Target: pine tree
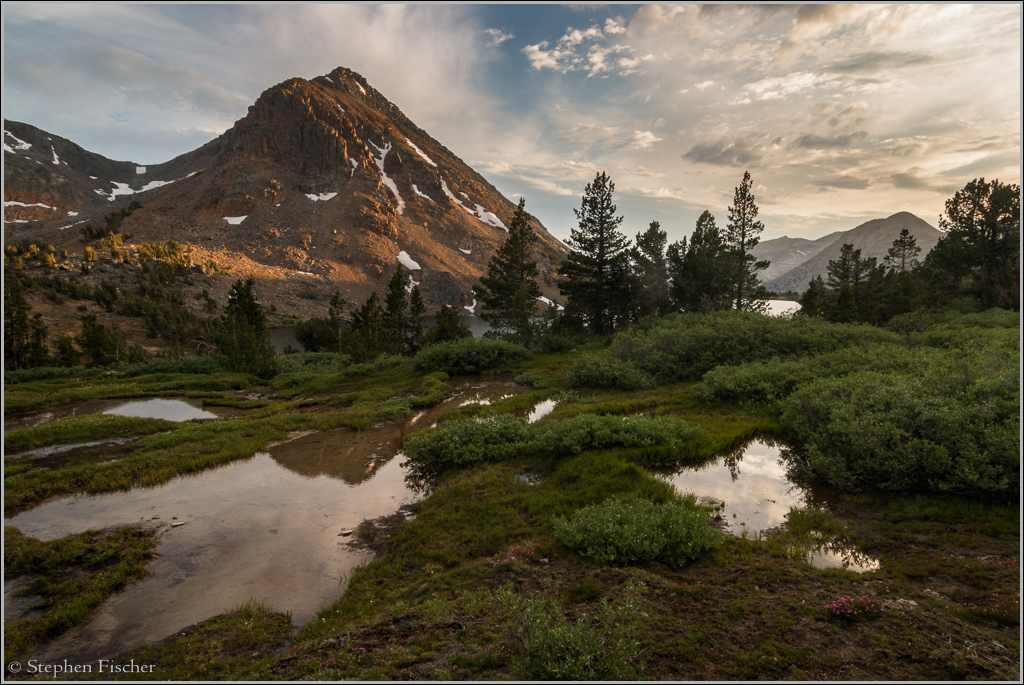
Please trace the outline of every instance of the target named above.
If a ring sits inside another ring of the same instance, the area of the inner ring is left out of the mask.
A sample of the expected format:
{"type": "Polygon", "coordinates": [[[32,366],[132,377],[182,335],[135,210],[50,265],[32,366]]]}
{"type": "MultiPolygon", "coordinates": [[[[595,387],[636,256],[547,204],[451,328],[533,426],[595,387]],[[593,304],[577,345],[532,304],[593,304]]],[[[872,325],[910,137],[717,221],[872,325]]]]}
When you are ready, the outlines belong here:
{"type": "Polygon", "coordinates": [[[255,280],[251,277],[243,281],[239,279],[228,292],[228,299],[216,337],[218,349],[226,358],[229,368],[235,371],[253,374],[265,379],[273,377],[277,372],[276,352],[270,343],[266,325],[265,315],[254,293],[255,280]]]}
{"type": "Polygon", "coordinates": [[[666,253],[667,233],[661,229],[659,221],[652,221],[645,233],[636,235],[636,243],[631,253],[636,291],[634,304],[636,308],[636,319],[651,315],[664,316],[669,310],[668,270],[666,253]]]}
{"type": "Polygon", "coordinates": [[[937,254],[931,261],[940,268],[948,268],[951,273],[964,272],[971,277],[973,293],[985,307],[999,307],[1020,311],[1020,186],[1016,184],[1003,184],[996,180],[987,183],[983,178],[973,180],[946,202],[944,215],[940,216],[939,228],[947,233],[932,252],[937,254]]]}
{"type": "Polygon", "coordinates": [[[429,329],[424,337],[425,344],[433,344],[452,341],[467,337],[471,337],[472,333],[467,327],[461,324],[458,312],[454,306],[443,305],[435,316],[435,326],[429,329]]]}
{"type": "Polygon", "coordinates": [[[425,306],[418,285],[414,285],[411,291],[410,297],[408,330],[409,352],[414,354],[423,346],[423,336],[422,317],[425,310],[425,306]]]}
{"type": "Polygon", "coordinates": [[[884,264],[892,270],[901,274],[912,268],[917,263],[917,257],[922,250],[917,244],[916,239],[907,228],[903,228],[884,259],[884,264]]]}
{"type": "Polygon", "coordinates": [[[800,315],[816,317],[820,317],[824,314],[826,307],[826,294],[824,282],[819,274],[809,282],[809,287],[800,300],[801,309],[799,311],[800,315]]]}
{"type": "Polygon", "coordinates": [[[729,220],[724,237],[725,246],[731,251],[733,260],[732,277],[733,305],[736,310],[765,311],[767,291],[761,286],[757,273],[769,267],[769,261],[757,261],[751,251],[759,242],[759,236],[764,228],[763,223],[757,220],[758,208],[751,190],[752,181],[749,172],[745,172],[740,186],[735,189],[733,205],[728,208],[729,220]]]}
{"type": "Polygon", "coordinates": [[[23,287],[17,274],[12,269],[5,269],[4,276],[4,368],[9,369],[14,369],[26,367],[28,360],[28,344],[30,333],[30,327],[28,314],[29,307],[23,296],[23,287]]]}
{"type": "Polygon", "coordinates": [[[377,357],[382,352],[385,339],[384,328],[384,312],[377,294],[373,291],[362,306],[352,312],[348,329],[341,335],[341,351],[350,355],[357,362],[367,362],[377,357]]]}
{"type": "Polygon", "coordinates": [[[605,173],[601,172],[586,186],[580,210],[574,210],[579,224],[572,232],[568,242],[571,252],[560,268],[558,273],[565,278],[560,285],[560,291],[567,299],[567,313],[583,317],[591,331],[598,335],[613,332],[616,326],[615,305],[621,301],[628,269],[629,240],[618,231],[624,217],[615,216],[616,208],[612,201],[614,184],[605,173]]]}
{"type": "Polygon", "coordinates": [[[854,249],[853,244],[844,244],[841,248],[839,260],[829,260],[827,267],[828,280],[827,284],[830,289],[838,290],[844,282],[854,287],[860,285],[870,274],[876,263],[875,258],[861,259],[861,249],[854,249]]]}
{"type": "Polygon", "coordinates": [[[404,354],[407,350],[407,334],[408,318],[406,311],[405,271],[400,263],[388,284],[385,299],[383,321],[385,344],[388,353],[396,355],[404,354]]]}
{"type": "Polygon", "coordinates": [[[539,270],[537,263],[532,257],[532,253],[539,239],[529,222],[529,217],[525,210],[525,198],[521,198],[509,226],[507,238],[488,263],[487,273],[473,289],[474,295],[481,305],[481,317],[488,322],[494,335],[512,339],[517,342],[528,343],[530,338],[530,321],[536,310],[536,300],[541,294],[537,281],[539,270]]]}
{"type": "Polygon", "coordinates": [[[339,350],[343,311],[345,302],[339,291],[335,291],[330,302],[328,317],[313,317],[299,323],[293,328],[296,339],[302,346],[305,351],[310,352],[328,351],[335,352],[339,350]]]}
{"type": "Polygon", "coordinates": [[[706,210],[698,218],[695,229],[689,240],[685,238],[669,247],[669,268],[672,281],[671,296],[676,308],[686,311],[705,311],[729,309],[732,305],[732,282],[730,278],[732,262],[731,254],[726,250],[721,233],[712,214],[706,210]]]}

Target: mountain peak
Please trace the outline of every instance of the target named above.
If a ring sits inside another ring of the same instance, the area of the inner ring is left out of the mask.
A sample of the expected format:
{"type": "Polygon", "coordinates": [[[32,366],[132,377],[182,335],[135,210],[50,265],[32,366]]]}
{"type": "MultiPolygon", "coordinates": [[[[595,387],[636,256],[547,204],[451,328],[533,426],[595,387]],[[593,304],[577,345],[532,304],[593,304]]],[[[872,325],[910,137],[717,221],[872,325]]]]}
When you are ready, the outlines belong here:
{"type": "Polygon", "coordinates": [[[828,262],[839,258],[842,246],[848,243],[860,250],[863,258],[875,258],[880,262],[886,255],[888,250],[904,228],[908,229],[922,249],[921,260],[935,245],[941,236],[940,231],[910,212],[901,211],[887,217],[867,221],[848,231],[832,234],[811,244],[814,249],[768,255],[772,240],[759,244],[754,251],[758,258],[773,258],[784,268],[778,268],[765,279],[765,286],[777,292],[795,291],[804,292],[813,277],[826,274],[828,262]]]}
{"type": "MultiPolygon", "coordinates": [[[[318,315],[336,289],[351,303],[360,302],[372,291],[380,291],[400,263],[401,256],[418,266],[411,277],[420,287],[428,307],[472,302],[471,286],[484,274],[488,260],[505,239],[515,205],[451,151],[416,125],[358,73],[340,66],[324,76],[288,79],[264,91],[238,122],[211,143],[165,164],[145,168],[126,163],[112,163],[117,175],[84,175],[72,167],[47,169],[61,178],[77,174],[78,194],[66,202],[68,212],[81,212],[80,222],[137,199],[144,205],[125,222],[136,243],[171,239],[192,244],[197,257],[237,265],[234,274],[243,271],[280,283],[267,297],[285,311],[318,315]],[[102,200],[91,191],[115,186],[102,200]]],[[[537,252],[545,297],[556,297],[555,270],[567,250],[533,218],[540,241],[537,252]]],[[[44,242],[80,252],[83,248],[76,231],[61,231],[68,226],[40,215],[41,224],[14,228],[44,242]]],[[[21,195],[4,198],[29,204],[40,201],[32,190],[55,183],[41,181],[35,167],[43,165],[41,148],[30,152],[41,160],[24,161],[23,185],[9,179],[5,191],[18,186],[21,195]]],[[[13,148],[7,159],[19,156],[13,148]]]]}

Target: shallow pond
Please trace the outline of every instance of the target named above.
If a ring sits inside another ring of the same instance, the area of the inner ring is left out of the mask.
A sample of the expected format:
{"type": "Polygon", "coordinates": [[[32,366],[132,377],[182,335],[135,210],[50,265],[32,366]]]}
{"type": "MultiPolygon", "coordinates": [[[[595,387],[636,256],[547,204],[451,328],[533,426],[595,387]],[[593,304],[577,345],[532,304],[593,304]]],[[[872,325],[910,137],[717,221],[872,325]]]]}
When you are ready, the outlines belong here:
{"type": "Polygon", "coordinates": [[[148,576],[107,601],[84,627],[69,633],[35,653],[35,658],[50,661],[66,658],[80,662],[109,656],[141,644],[151,643],[254,598],[291,613],[295,625],[301,625],[344,592],[346,574],[373,556],[350,546],[347,534],[365,520],[390,515],[423,497],[419,485],[407,481],[399,446],[404,435],[431,425],[443,413],[472,402],[485,403],[526,390],[510,382],[455,381],[452,397],[402,423],[385,422],[359,433],[345,429],[298,434],[249,459],[190,476],[179,477],[161,486],[95,496],[74,496],[55,501],[4,520],[27,535],[47,540],[88,530],[135,523],[162,527],[162,537],[148,576]]]}
{"type": "MultiPolygon", "coordinates": [[[[719,511],[728,533],[750,537],[785,524],[791,508],[804,508],[827,505],[827,492],[799,485],[791,481],[784,453],[786,449],[782,444],[764,440],[752,441],[699,467],[689,467],[664,477],[682,493],[692,493],[721,502],[725,506],[719,511]]],[[[860,572],[878,569],[878,562],[854,549],[832,544],[824,546],[808,555],[806,561],[819,568],[845,568],[860,572]]]]}
{"type": "Polygon", "coordinates": [[[348,459],[336,459],[335,474],[309,476],[281,466],[270,452],[191,477],[180,477],[162,486],[96,496],[79,496],[58,500],[4,521],[28,535],[46,540],[88,530],[135,523],[164,526],[157,559],[150,565],[150,575],[106,602],[79,634],[70,634],[43,649],[37,657],[95,659],[168,636],[178,630],[256,597],[281,611],[290,611],[296,624],[308,622],[318,610],[344,592],[343,575],[369,559],[368,553],[350,548],[341,533],[355,528],[362,520],[392,514],[402,505],[416,501],[417,495],[406,486],[400,459],[392,458],[367,468],[364,454],[352,453],[348,459]]]}
{"type": "Polygon", "coordinates": [[[245,411],[228,407],[203,407],[201,400],[188,398],[150,398],[146,399],[113,399],[91,400],[66,405],[52,409],[4,417],[4,431],[9,430],[37,426],[61,418],[101,413],[146,418],[157,418],[180,422],[192,419],[207,419],[239,415],[245,411]]]}

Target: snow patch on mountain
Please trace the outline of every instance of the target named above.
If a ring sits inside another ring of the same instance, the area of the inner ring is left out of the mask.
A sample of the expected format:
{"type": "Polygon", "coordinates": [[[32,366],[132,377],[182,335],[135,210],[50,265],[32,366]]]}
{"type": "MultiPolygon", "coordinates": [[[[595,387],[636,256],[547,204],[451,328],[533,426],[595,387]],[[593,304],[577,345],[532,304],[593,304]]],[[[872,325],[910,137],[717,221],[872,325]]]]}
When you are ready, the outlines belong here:
{"type": "Polygon", "coordinates": [[[27,207],[40,207],[55,210],[55,208],[48,205],[42,203],[38,203],[28,204],[17,201],[4,201],[4,207],[14,206],[27,207]]]}
{"type": "Polygon", "coordinates": [[[13,134],[5,129],[4,133],[15,141],[13,145],[8,145],[5,140],[4,146],[4,150],[13,154],[15,150],[29,150],[33,145],[18,138],[13,134]]]}
{"type": "Polygon", "coordinates": [[[480,205],[475,203],[465,192],[459,191],[469,202],[473,202],[475,209],[469,208],[450,191],[444,179],[441,179],[442,189],[445,194],[455,203],[468,213],[474,216],[484,223],[494,227],[503,229],[507,232],[507,228],[496,215],[487,211],[480,205]]]}
{"type": "Polygon", "coordinates": [[[51,148],[52,156],[53,156],[52,163],[55,165],[59,165],[61,162],[55,150],[51,144],[51,148]]]}
{"type": "Polygon", "coordinates": [[[247,217],[247,215],[241,215],[243,216],[226,217],[228,216],[222,217],[228,224],[233,225],[238,225],[242,223],[247,217]]]}
{"type": "Polygon", "coordinates": [[[167,185],[174,183],[176,181],[162,181],[156,180],[148,183],[136,192],[145,192],[167,185]]]}
{"type": "Polygon", "coordinates": [[[472,305],[464,306],[465,309],[471,314],[475,314],[475,307],[477,306],[477,302],[475,298],[474,299],[472,305]]]}
{"type": "Polygon", "coordinates": [[[446,196],[469,214],[475,214],[474,210],[467,207],[450,191],[444,179],[441,180],[442,189],[446,196]]]}
{"type": "Polygon", "coordinates": [[[460,248],[458,249],[465,254],[469,255],[473,251],[460,248]]]}
{"type": "Polygon", "coordinates": [[[305,194],[307,198],[313,201],[327,201],[331,199],[338,194],[335,192],[329,192],[331,193],[309,194],[305,194]]]}
{"type": "MultiPolygon", "coordinates": [[[[110,193],[108,201],[113,202],[119,195],[130,195],[135,194],[136,191],[129,186],[129,184],[112,181],[111,182],[115,187],[110,193]]],[[[104,195],[106,194],[100,191],[96,191],[104,195]]]]}
{"type": "Polygon", "coordinates": [[[419,156],[432,166],[436,168],[437,164],[428,156],[417,146],[408,138],[406,136],[405,140],[419,156]]]}
{"type": "Polygon", "coordinates": [[[486,211],[481,205],[476,204],[476,209],[479,219],[483,222],[494,227],[503,229],[508,233],[508,229],[495,214],[486,211]]]}
{"type": "Polygon", "coordinates": [[[399,252],[397,259],[405,268],[413,270],[422,270],[422,267],[416,262],[415,262],[405,250],[399,252]]]}
{"type": "Polygon", "coordinates": [[[380,159],[373,158],[380,171],[384,184],[389,188],[396,198],[398,205],[396,210],[398,214],[403,214],[405,205],[404,201],[401,197],[396,183],[384,173],[384,160],[386,156],[391,150],[392,146],[389,141],[385,141],[384,147],[379,147],[371,141],[368,141],[370,146],[374,148],[380,156],[380,159]]]}
{"type": "Polygon", "coordinates": [[[142,175],[146,173],[147,171],[147,167],[143,166],[137,166],[136,169],[136,174],[138,175],[142,175]]]}
{"type": "Polygon", "coordinates": [[[418,189],[417,185],[412,183],[412,188],[417,196],[421,197],[435,204],[433,200],[427,195],[418,189]]]}

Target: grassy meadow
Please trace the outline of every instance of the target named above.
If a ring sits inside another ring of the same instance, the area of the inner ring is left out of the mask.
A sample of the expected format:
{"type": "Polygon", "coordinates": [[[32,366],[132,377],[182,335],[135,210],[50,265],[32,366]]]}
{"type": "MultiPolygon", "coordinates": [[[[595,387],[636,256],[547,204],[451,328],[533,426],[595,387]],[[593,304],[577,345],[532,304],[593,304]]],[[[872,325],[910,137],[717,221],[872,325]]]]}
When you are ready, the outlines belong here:
{"type": "MultiPolygon", "coordinates": [[[[364,522],[356,535],[377,557],[350,575],[345,594],[306,625],[296,627],[273,601],[245,603],[159,642],[127,651],[116,659],[156,665],[152,679],[287,679],[428,680],[575,679],[1019,680],[1019,598],[1020,576],[1019,318],[1011,312],[897,317],[886,329],[805,319],[790,321],[736,313],[674,316],[562,352],[527,352],[462,341],[459,349],[427,348],[415,359],[384,357],[362,365],[328,352],[286,355],[272,380],[222,370],[210,359],[161,360],[106,370],[40,369],[8,374],[4,389],[5,419],[100,398],[188,397],[239,410],[235,416],[179,423],[101,415],[72,416],[5,432],[5,515],[27,510],[53,498],[152,485],[250,456],[293,432],[402,422],[445,399],[458,377],[513,379],[528,390],[498,402],[457,407],[405,441],[409,477],[431,489],[409,521],[400,516],[364,522]],[[725,535],[713,503],[680,492],[656,474],[710,461],[758,436],[794,443],[791,472],[829,494],[823,505],[790,512],[787,525],[753,536],[725,535]],[[865,573],[809,565],[806,554],[826,544],[855,549],[881,565],[865,573]],[[557,400],[553,412],[528,424],[523,412],[544,400],[557,400]],[[48,456],[17,453],[68,443],[84,446],[48,456]],[[116,447],[83,445],[116,437],[116,447]]],[[[159,540],[139,529],[97,531],[43,543],[6,528],[5,576],[25,578],[25,593],[41,597],[35,611],[4,628],[8,663],[88,619],[90,609],[144,574],[146,560],[159,553],[159,540]]]]}

